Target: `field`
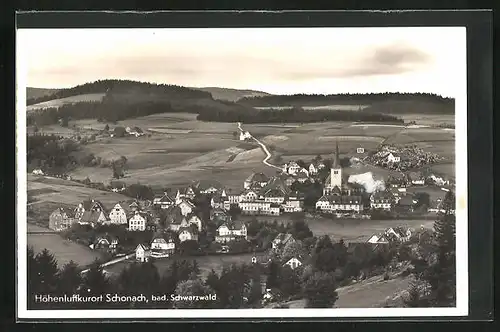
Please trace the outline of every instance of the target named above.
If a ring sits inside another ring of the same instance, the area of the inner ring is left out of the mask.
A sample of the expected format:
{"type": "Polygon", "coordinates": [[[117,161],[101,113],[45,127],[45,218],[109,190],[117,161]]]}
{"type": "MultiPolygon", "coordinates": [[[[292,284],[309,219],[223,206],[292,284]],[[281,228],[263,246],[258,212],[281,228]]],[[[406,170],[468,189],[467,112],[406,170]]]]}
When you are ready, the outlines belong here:
{"type": "Polygon", "coordinates": [[[44,249],[47,249],[54,254],[60,268],[65,264],[72,260],[76,263],[82,266],[93,262],[96,258],[100,258],[100,254],[81,245],[66,240],[57,234],[28,234],[31,232],[42,232],[47,229],[30,224],[28,224],[28,231],[27,240],[28,246],[32,246],[36,254],[44,249]]]}
{"type": "Polygon", "coordinates": [[[75,207],[84,200],[91,198],[99,200],[107,207],[111,207],[116,203],[120,201],[131,199],[120,194],[110,192],[100,191],[92,188],[88,188],[78,183],[61,179],[42,177],[28,174],[28,189],[27,193],[34,199],[34,202],[29,204],[37,216],[37,220],[33,220],[38,224],[43,225],[48,225],[48,217],[53,210],[60,206],[75,207]]]}
{"type": "MultiPolygon", "coordinates": [[[[275,170],[261,164],[266,155],[256,144],[240,142],[236,123],[221,123],[197,121],[195,114],[179,113],[164,113],[121,121],[116,124],[109,124],[111,130],[116,126],[137,126],[145,130],[148,135],[142,137],[114,138],[99,138],[96,142],[86,145],[81,153],[91,153],[106,160],[115,159],[125,155],[128,161],[128,170],[123,180],[127,183],[145,183],[157,188],[185,186],[195,180],[211,179],[219,181],[229,189],[241,189],[243,180],[253,172],[263,172],[270,176],[275,174],[275,170]]],[[[387,143],[398,145],[415,144],[428,151],[437,153],[445,157],[447,163],[454,162],[454,131],[440,128],[406,128],[400,125],[366,124],[343,122],[320,122],[322,123],[253,124],[243,125],[244,130],[248,131],[282,157],[284,161],[299,158],[308,161],[319,154],[330,158],[338,141],[341,156],[356,156],[356,149],[361,146],[368,152],[377,150],[380,144],[387,143]]],[[[107,168],[79,168],[70,174],[79,180],[88,177],[93,181],[108,183],[111,179],[111,170],[107,168]]],[[[91,120],[77,120],[70,123],[85,130],[102,130],[106,124],[91,120]]],[[[345,169],[347,174],[357,174],[368,170],[385,177],[392,172],[380,168],[364,166],[360,168],[345,169]]],[[[453,168],[440,165],[436,169],[439,174],[454,176],[453,168]]],[[[449,116],[441,116],[434,119],[438,124],[453,117],[449,116]]],[[[63,130],[51,125],[48,130],[63,130]]]]}
{"type": "Polygon", "coordinates": [[[56,99],[40,103],[28,106],[27,105],[26,111],[33,111],[38,109],[53,108],[57,108],[63,105],[73,103],[81,102],[85,102],[100,101],[104,97],[105,93],[97,93],[93,94],[85,94],[58,99],[56,99]]]}

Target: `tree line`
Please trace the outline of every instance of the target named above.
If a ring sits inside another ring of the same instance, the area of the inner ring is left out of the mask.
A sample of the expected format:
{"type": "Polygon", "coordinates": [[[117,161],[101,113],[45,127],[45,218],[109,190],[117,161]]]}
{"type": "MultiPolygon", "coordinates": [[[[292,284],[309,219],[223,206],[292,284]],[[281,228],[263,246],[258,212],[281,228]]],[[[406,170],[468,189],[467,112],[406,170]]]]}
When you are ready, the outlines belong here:
{"type": "Polygon", "coordinates": [[[206,109],[198,114],[197,119],[203,121],[231,122],[256,123],[286,123],[293,122],[304,123],[330,121],[377,122],[400,123],[404,123],[404,120],[391,115],[369,112],[365,112],[321,110],[308,110],[306,111],[299,107],[295,107],[290,109],[276,110],[255,110],[251,111],[245,110],[232,110],[206,109]]]}
{"type": "Polygon", "coordinates": [[[271,95],[251,97],[246,97],[239,100],[240,103],[255,106],[274,106],[287,105],[291,106],[303,103],[315,103],[320,102],[353,104],[372,103],[390,100],[405,101],[417,101],[436,102],[445,104],[450,103],[454,104],[454,99],[440,96],[441,95],[426,93],[388,93],[346,94],[333,94],[329,95],[319,94],[304,94],[282,95],[271,95]]]}

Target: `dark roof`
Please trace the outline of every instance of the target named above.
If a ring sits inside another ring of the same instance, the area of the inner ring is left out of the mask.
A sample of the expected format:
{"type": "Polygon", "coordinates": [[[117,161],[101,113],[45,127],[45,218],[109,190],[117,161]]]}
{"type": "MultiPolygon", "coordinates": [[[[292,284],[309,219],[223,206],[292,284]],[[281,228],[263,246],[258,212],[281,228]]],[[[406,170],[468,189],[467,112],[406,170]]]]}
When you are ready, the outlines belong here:
{"type": "Polygon", "coordinates": [[[341,167],[340,163],[340,159],[339,150],[338,142],[337,140],[336,145],[335,156],[333,160],[332,167],[333,168],[339,168],[341,167]]]}
{"type": "Polygon", "coordinates": [[[73,218],[74,216],[74,211],[65,207],[60,207],[56,209],[51,213],[60,213],[62,215],[67,214],[65,215],[69,218],[73,218]]]}
{"type": "Polygon", "coordinates": [[[389,200],[393,199],[393,194],[389,191],[379,191],[372,194],[371,197],[374,200],[389,200]]]}
{"type": "Polygon", "coordinates": [[[413,196],[411,195],[405,195],[400,199],[398,204],[400,205],[407,206],[412,206],[414,204],[413,201],[413,196]]]}
{"type": "Polygon", "coordinates": [[[330,195],[325,198],[327,198],[329,202],[337,204],[362,204],[362,200],[361,196],[344,196],[330,195]]]}
{"type": "Polygon", "coordinates": [[[97,222],[102,212],[103,211],[85,211],[82,216],[81,219],[82,222],[97,222]]]}

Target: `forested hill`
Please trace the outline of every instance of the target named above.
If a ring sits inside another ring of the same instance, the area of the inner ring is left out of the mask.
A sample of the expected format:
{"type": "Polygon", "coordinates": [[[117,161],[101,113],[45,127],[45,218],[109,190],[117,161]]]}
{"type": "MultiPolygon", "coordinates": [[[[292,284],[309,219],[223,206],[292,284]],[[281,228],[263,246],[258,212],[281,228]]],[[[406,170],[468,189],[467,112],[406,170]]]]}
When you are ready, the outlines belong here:
{"type": "Polygon", "coordinates": [[[80,85],[71,88],[59,90],[52,94],[43,96],[36,98],[31,98],[27,100],[27,105],[31,105],[52,100],[87,94],[106,93],[108,96],[113,94],[134,96],[143,95],[149,95],[154,99],[160,96],[165,99],[212,99],[212,96],[209,92],[201,91],[180,86],[140,82],[127,80],[101,80],[80,85]]]}
{"type": "Polygon", "coordinates": [[[365,111],[370,111],[382,113],[409,113],[440,114],[453,114],[455,107],[455,100],[452,98],[446,98],[435,94],[421,93],[371,93],[369,94],[351,94],[317,95],[299,94],[291,95],[274,95],[242,98],[238,102],[245,105],[255,107],[267,107],[290,106],[298,107],[305,106],[349,105],[356,105],[365,106],[365,111]]]}
{"type": "Polygon", "coordinates": [[[57,92],[59,90],[55,89],[49,89],[41,88],[27,87],[26,90],[26,96],[27,100],[34,99],[42,97],[49,96],[57,92]]]}

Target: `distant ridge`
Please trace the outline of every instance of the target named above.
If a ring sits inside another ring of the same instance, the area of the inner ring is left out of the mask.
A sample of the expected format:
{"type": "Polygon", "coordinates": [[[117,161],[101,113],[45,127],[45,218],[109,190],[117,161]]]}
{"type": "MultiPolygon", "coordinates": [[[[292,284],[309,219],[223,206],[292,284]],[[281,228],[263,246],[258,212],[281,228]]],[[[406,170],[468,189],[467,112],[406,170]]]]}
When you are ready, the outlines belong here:
{"type": "Polygon", "coordinates": [[[195,89],[211,93],[213,98],[217,100],[223,100],[228,101],[235,102],[243,98],[261,97],[266,96],[270,96],[271,94],[265,92],[252,90],[244,90],[227,88],[215,87],[204,87],[202,88],[193,88],[195,89]]]}
{"type": "Polygon", "coordinates": [[[36,87],[27,87],[26,94],[26,98],[29,99],[41,98],[41,97],[53,95],[59,91],[58,89],[34,88],[36,87]]]}

